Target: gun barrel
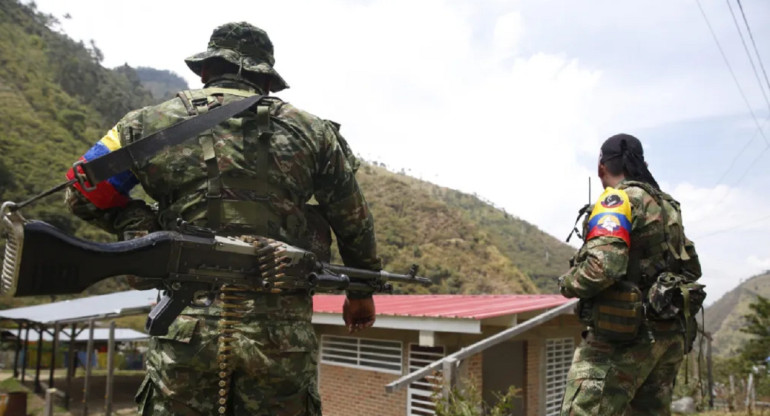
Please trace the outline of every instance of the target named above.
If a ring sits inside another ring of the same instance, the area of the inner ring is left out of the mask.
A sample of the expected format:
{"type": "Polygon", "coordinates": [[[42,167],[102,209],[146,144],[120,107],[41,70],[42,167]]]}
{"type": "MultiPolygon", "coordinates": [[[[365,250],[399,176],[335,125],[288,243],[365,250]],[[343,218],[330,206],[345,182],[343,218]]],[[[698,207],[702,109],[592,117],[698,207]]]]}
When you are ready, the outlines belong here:
{"type": "Polygon", "coordinates": [[[431,280],[424,277],[393,273],[386,271],[375,271],[350,267],[323,263],[321,268],[336,274],[344,274],[355,280],[380,280],[397,282],[402,283],[415,283],[427,286],[432,284],[431,280]]]}

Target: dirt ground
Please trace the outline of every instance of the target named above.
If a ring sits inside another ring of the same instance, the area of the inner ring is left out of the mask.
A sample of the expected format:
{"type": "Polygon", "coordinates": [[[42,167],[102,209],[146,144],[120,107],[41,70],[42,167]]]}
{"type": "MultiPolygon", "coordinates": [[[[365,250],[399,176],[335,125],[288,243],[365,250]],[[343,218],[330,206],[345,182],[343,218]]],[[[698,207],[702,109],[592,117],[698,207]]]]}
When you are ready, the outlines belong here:
{"type": "MultiPolygon", "coordinates": [[[[131,372],[127,374],[116,374],[113,383],[113,394],[112,415],[137,415],[134,397],[144,376],[141,372],[131,372]]],[[[84,404],[83,399],[84,379],[80,371],[72,380],[69,412],[64,410],[64,399],[58,398],[55,402],[56,409],[55,416],[68,416],[83,415],[84,404]]],[[[106,375],[97,373],[92,375],[89,381],[89,391],[87,404],[88,408],[88,414],[93,416],[104,415],[105,407],[106,375]]],[[[45,397],[44,391],[38,394],[34,394],[34,373],[28,374],[22,386],[29,391],[28,414],[33,415],[41,415],[45,397]]],[[[66,379],[63,373],[57,372],[54,379],[54,387],[63,392],[66,388],[66,379]]],[[[13,375],[3,371],[0,375],[0,380],[8,379],[13,375]]],[[[48,379],[47,371],[45,377],[41,377],[46,383],[48,379]]]]}

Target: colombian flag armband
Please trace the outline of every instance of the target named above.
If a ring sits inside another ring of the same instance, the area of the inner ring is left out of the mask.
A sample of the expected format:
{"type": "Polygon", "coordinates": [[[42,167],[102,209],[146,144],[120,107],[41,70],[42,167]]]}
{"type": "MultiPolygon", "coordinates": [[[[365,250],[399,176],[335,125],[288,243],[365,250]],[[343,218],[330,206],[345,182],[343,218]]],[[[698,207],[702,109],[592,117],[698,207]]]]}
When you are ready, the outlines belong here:
{"type": "MultiPolygon", "coordinates": [[[[134,186],[138,184],[138,180],[130,170],[128,170],[111,177],[103,182],[96,184],[96,190],[89,192],[84,189],[77,182],[73,185],[79,191],[92,203],[99,209],[107,209],[120,207],[124,207],[130,200],[129,193],[134,186]]],[[[120,148],[121,146],[117,126],[115,126],[98,142],[79,159],[87,162],[97,158],[120,148]]],[[[67,179],[72,180],[75,176],[72,167],[66,174],[67,179]]]]}
{"type": "Polygon", "coordinates": [[[631,219],[631,207],[627,193],[623,190],[620,190],[608,187],[600,197],[589,217],[588,230],[586,241],[597,237],[604,236],[615,237],[621,239],[630,247],[631,219]]]}

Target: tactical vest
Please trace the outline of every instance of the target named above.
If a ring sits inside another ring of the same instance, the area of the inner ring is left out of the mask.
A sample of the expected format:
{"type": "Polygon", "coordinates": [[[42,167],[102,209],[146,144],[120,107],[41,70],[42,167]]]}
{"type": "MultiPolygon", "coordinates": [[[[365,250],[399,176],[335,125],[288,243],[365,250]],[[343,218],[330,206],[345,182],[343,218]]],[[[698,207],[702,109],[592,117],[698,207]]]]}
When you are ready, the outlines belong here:
{"type": "MultiPolygon", "coordinates": [[[[644,229],[638,230],[632,235],[632,243],[629,249],[629,258],[625,279],[615,284],[589,301],[580,303],[578,315],[589,321],[597,336],[608,341],[622,342],[636,340],[644,323],[648,318],[671,319],[676,316],[651,316],[648,312],[650,288],[662,277],[680,275],[682,262],[689,259],[684,246],[685,237],[683,232],[679,203],[667,194],[654,188],[646,183],[634,181],[625,181],[617,188],[622,190],[632,187],[640,187],[651,196],[661,209],[662,232],[653,232],[646,234],[644,229]]],[[[671,288],[683,292],[686,305],[684,313],[685,327],[690,338],[690,313],[691,307],[688,294],[695,287],[683,286],[688,283],[681,282],[671,288]]]]}
{"type": "MultiPolygon", "coordinates": [[[[304,201],[299,201],[271,174],[273,162],[270,156],[270,140],[274,133],[270,117],[271,105],[281,101],[274,98],[269,98],[258,103],[255,114],[243,116],[243,124],[256,123],[257,139],[250,138],[254,158],[251,176],[245,177],[237,168],[221,172],[214,129],[198,136],[198,143],[201,148],[206,171],[205,182],[198,181],[189,186],[193,189],[177,189],[169,196],[164,208],[172,213],[181,212],[184,208],[205,203],[205,210],[186,220],[193,220],[195,224],[208,227],[223,235],[244,234],[254,234],[279,239],[288,243],[302,246],[306,231],[306,222],[302,207],[304,201]]],[[[256,92],[236,89],[214,87],[201,90],[186,90],[177,94],[189,116],[197,116],[219,105],[218,95],[253,96],[256,92]]],[[[247,138],[244,134],[244,143],[247,138]]]]}

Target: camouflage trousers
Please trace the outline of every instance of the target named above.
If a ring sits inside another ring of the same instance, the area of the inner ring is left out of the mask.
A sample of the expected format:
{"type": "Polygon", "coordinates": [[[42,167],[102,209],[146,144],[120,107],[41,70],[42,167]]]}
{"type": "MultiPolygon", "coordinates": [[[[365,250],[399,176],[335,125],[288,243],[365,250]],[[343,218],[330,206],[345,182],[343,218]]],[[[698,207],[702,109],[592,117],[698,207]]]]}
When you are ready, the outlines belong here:
{"type": "Polygon", "coordinates": [[[167,335],[152,338],[146,360],[147,374],[136,396],[140,414],[162,416],[240,415],[321,416],[321,409],[317,386],[317,340],[310,321],[312,313],[312,298],[306,294],[280,295],[245,292],[223,292],[230,300],[218,298],[211,306],[203,308],[187,308],[172,325],[167,335]]]}
{"type": "Polygon", "coordinates": [[[636,416],[647,415],[671,415],[670,408],[675,377],[683,360],[684,348],[684,338],[681,333],[671,332],[654,334],[655,341],[651,342],[649,336],[643,336],[637,343],[617,344],[598,341],[590,332],[576,351],[569,373],[561,412],[561,416],[632,415],[636,416]]]}

